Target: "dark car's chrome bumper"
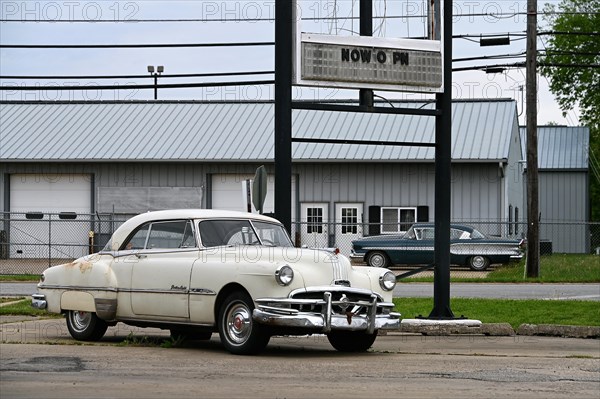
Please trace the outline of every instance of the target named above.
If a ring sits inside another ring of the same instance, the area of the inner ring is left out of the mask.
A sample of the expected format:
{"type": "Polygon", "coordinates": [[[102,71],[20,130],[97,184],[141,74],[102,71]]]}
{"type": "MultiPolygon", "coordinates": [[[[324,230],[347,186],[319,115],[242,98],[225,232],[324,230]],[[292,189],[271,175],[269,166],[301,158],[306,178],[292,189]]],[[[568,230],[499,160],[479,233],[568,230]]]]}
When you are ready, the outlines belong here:
{"type": "Polygon", "coordinates": [[[331,293],[325,291],[323,299],[286,299],[264,298],[256,300],[257,306],[253,313],[253,319],[259,323],[277,327],[304,328],[325,333],[335,330],[363,331],[367,333],[372,333],[377,330],[395,329],[400,327],[401,313],[391,312],[395,304],[384,302],[377,302],[377,297],[373,294],[370,302],[364,301],[347,302],[333,301],[331,293]],[[341,306],[347,306],[349,310],[358,307],[367,311],[356,314],[349,312],[342,314],[333,312],[333,306],[341,306]],[[295,305],[320,307],[322,312],[305,312],[291,307],[295,305]],[[378,309],[383,311],[377,314],[378,309]]]}
{"type": "Polygon", "coordinates": [[[33,294],[32,297],[32,302],[31,306],[34,308],[43,310],[47,308],[47,302],[45,298],[45,295],[39,294],[33,294]]]}

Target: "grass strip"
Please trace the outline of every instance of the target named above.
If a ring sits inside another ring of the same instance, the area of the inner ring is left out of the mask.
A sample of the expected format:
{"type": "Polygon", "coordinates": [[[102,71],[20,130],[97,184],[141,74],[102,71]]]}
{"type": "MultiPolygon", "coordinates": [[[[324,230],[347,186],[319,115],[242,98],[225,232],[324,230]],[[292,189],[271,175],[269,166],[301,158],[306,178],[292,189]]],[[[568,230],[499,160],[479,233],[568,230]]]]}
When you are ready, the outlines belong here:
{"type": "Polygon", "coordinates": [[[31,307],[32,299],[23,299],[18,302],[6,305],[0,307],[0,316],[15,315],[35,316],[54,317],[62,317],[62,315],[47,312],[46,310],[41,310],[31,307]]]}
{"type": "MultiPolygon", "coordinates": [[[[592,326],[600,326],[600,304],[595,301],[549,300],[523,300],[452,298],[451,303],[451,309],[456,317],[464,316],[470,319],[480,320],[484,323],[509,323],[514,329],[524,323],[533,324],[546,324],[592,326]]],[[[427,317],[433,308],[433,300],[429,298],[393,298],[397,310],[406,318],[413,318],[420,315],[427,317]]]]}

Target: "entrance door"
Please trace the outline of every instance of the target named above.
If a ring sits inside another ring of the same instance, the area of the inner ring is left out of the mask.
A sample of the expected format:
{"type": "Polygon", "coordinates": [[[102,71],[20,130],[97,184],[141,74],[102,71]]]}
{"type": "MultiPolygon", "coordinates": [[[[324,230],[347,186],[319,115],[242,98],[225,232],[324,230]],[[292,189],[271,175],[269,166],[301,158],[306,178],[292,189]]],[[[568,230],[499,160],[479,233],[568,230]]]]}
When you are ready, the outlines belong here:
{"type": "Polygon", "coordinates": [[[301,203],[301,244],[309,247],[320,248],[328,247],[328,203],[301,203]]]}
{"type": "Polygon", "coordinates": [[[341,253],[345,255],[350,255],[351,245],[352,240],[353,240],[363,237],[362,227],[363,203],[337,203],[335,207],[335,242],[341,253]]]}

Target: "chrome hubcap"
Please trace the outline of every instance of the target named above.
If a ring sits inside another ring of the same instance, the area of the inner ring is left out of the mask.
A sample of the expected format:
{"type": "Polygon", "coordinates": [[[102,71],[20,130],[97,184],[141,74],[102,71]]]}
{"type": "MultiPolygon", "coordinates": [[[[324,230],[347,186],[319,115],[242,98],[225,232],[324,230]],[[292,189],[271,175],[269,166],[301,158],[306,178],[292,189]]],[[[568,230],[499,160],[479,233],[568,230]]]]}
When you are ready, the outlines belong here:
{"type": "Polygon", "coordinates": [[[89,325],[91,320],[91,312],[76,311],[72,311],[71,314],[71,320],[73,328],[78,331],[82,331],[86,329],[89,325]]]}
{"type": "Polygon", "coordinates": [[[382,257],[380,254],[375,254],[377,255],[373,255],[370,259],[371,266],[378,267],[382,267],[384,263],[383,255],[382,257]]]}
{"type": "Polygon", "coordinates": [[[244,304],[236,303],[237,304],[232,304],[227,313],[226,322],[226,331],[230,341],[236,344],[242,344],[247,340],[250,334],[252,326],[250,311],[244,304]]]}
{"type": "Polygon", "coordinates": [[[481,268],[485,265],[485,261],[483,257],[479,256],[477,256],[473,258],[472,265],[476,268],[481,268]]]}

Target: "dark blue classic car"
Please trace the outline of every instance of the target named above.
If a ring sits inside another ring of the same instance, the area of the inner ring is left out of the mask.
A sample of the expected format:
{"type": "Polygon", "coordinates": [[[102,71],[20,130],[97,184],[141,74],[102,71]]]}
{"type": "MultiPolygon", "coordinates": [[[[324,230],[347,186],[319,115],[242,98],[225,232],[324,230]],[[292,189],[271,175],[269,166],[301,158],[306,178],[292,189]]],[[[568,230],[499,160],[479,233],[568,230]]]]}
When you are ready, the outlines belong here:
{"type": "MultiPolygon", "coordinates": [[[[355,261],[366,262],[369,266],[380,267],[388,267],[395,264],[430,264],[434,262],[434,225],[430,223],[416,223],[403,235],[381,235],[366,237],[352,242],[352,252],[350,258],[355,261]]],[[[487,269],[490,264],[504,264],[522,259],[522,253],[523,240],[518,240],[488,237],[472,227],[452,224],[451,229],[451,242],[450,246],[451,264],[458,265],[468,265],[472,270],[481,271],[487,269]]]]}

